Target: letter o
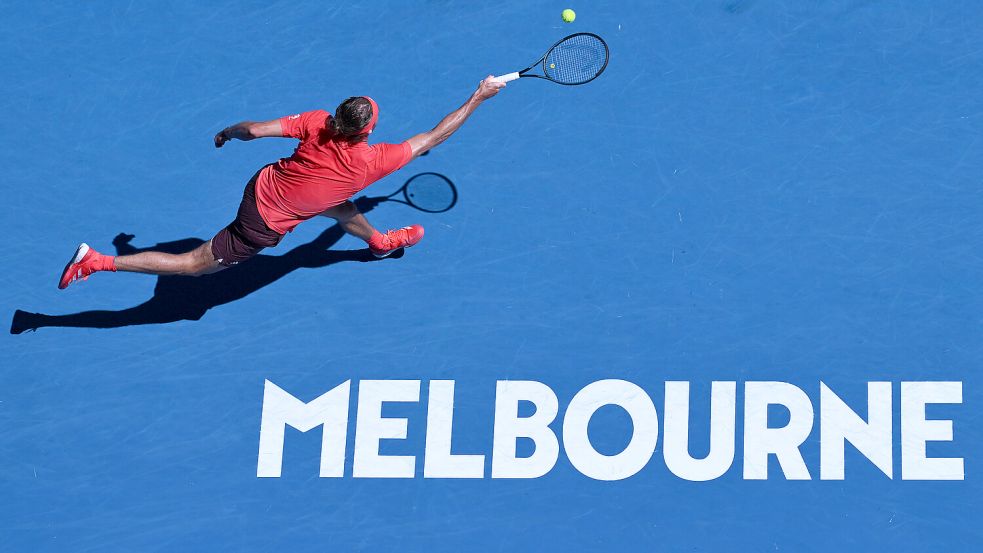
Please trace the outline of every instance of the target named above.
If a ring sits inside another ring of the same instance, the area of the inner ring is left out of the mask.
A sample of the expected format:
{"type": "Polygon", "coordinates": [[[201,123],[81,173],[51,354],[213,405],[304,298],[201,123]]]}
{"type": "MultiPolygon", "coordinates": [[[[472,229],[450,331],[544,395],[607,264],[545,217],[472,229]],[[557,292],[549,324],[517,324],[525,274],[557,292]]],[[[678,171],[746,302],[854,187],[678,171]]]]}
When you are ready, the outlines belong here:
{"type": "Polygon", "coordinates": [[[571,401],[566,411],[563,423],[563,442],[566,453],[573,466],[584,475],[594,479],[610,481],[627,478],[637,473],[647,464],[654,452],[658,437],[658,415],[652,400],[644,390],[635,384],[627,381],[610,379],[594,382],[580,390],[571,401]],[[633,429],[631,440],[622,452],[609,456],[597,452],[590,442],[588,435],[588,425],[591,418],[598,409],[606,405],[616,405],[623,408],[632,419],[633,429]]]}

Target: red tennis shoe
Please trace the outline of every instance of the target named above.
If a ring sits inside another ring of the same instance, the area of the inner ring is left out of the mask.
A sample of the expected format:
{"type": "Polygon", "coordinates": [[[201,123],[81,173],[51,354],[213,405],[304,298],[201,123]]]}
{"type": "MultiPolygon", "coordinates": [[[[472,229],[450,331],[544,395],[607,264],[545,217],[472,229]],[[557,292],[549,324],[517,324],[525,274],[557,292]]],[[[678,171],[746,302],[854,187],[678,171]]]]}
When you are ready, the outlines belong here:
{"type": "Polygon", "coordinates": [[[412,246],[418,243],[424,237],[424,228],[418,224],[395,230],[390,230],[383,234],[378,234],[369,240],[370,251],[378,258],[384,258],[399,249],[412,246]]]}
{"type": "Polygon", "coordinates": [[[64,289],[74,282],[79,279],[86,280],[92,273],[103,270],[108,270],[115,271],[113,264],[113,257],[103,255],[91,248],[87,244],[83,243],[78,246],[75,253],[66,266],[61,276],[58,287],[60,289],[64,289]]]}

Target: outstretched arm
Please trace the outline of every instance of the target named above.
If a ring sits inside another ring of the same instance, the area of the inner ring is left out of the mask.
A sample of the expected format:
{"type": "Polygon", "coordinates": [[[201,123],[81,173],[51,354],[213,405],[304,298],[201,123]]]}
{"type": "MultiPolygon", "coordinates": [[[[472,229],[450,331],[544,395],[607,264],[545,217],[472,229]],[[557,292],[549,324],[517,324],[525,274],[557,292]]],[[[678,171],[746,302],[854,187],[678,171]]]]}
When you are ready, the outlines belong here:
{"type": "Polygon", "coordinates": [[[216,148],[220,148],[227,142],[232,139],[247,141],[257,138],[268,137],[283,137],[282,128],[279,119],[275,119],[270,121],[258,122],[244,121],[231,126],[224,129],[214,136],[214,141],[216,148]]]}
{"type": "Polygon", "coordinates": [[[412,149],[413,158],[420,156],[444,141],[460,128],[465,121],[482,102],[498,93],[500,89],[504,87],[506,83],[495,81],[493,76],[489,76],[480,83],[478,88],[462,106],[442,119],[438,125],[431,131],[413,136],[408,141],[412,149]]]}

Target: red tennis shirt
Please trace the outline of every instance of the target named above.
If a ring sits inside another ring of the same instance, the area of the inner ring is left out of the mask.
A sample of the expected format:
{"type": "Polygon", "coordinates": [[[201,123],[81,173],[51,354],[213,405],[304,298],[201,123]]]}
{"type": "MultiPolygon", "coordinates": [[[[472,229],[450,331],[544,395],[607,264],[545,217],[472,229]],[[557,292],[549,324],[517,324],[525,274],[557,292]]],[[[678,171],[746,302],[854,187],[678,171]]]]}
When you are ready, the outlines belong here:
{"type": "Polygon", "coordinates": [[[292,155],[262,169],[257,178],[255,188],[258,211],[268,226],[280,234],[292,231],[298,224],[342,203],[369,185],[406,165],[413,158],[410,143],[368,145],[365,141],[353,144],[340,140],[332,140],[332,132],[327,125],[332,115],[322,109],[280,118],[283,136],[296,138],[301,141],[292,155]]]}

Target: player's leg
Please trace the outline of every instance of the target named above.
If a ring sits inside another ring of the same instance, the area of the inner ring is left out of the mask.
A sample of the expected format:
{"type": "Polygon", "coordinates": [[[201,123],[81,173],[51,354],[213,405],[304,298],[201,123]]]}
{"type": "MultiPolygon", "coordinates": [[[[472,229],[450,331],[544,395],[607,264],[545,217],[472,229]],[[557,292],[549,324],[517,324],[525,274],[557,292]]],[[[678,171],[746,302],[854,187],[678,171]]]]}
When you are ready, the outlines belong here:
{"type": "Polygon", "coordinates": [[[212,249],[212,241],[209,240],[193,250],[182,254],[171,254],[162,252],[150,251],[115,257],[115,264],[116,270],[121,271],[160,275],[182,275],[195,276],[213,273],[226,268],[214,257],[212,249]]]}
{"type": "Polygon", "coordinates": [[[351,201],[347,201],[342,204],[330,208],[322,213],[322,215],[336,220],[341,228],[347,233],[362,239],[367,242],[376,234],[381,234],[369,222],[366,218],[351,201]]]}
{"type": "Polygon", "coordinates": [[[213,273],[251,258],[264,248],[276,246],[283,237],[267,226],[257,208],[254,191],[255,176],[247,185],[235,220],[219,232],[210,240],[189,252],[178,254],[150,251],[115,257],[103,255],[84,244],[80,245],[75,254],[63,271],[58,288],[64,288],[79,279],[85,280],[96,271],[123,271],[159,275],[182,275],[195,276],[213,273]]]}
{"type": "Polygon", "coordinates": [[[194,276],[212,273],[224,268],[212,253],[210,241],[189,252],[181,254],[174,254],[152,251],[142,252],[130,255],[118,256],[103,255],[84,243],[80,245],[64,269],[59,282],[59,288],[63,289],[79,279],[85,280],[93,273],[103,271],[119,271],[134,272],[158,275],[185,275],[194,276]]]}
{"type": "Polygon", "coordinates": [[[401,248],[413,246],[423,238],[425,229],[420,225],[414,225],[381,233],[372,226],[351,200],[346,202],[328,209],[322,215],[336,220],[343,230],[365,241],[374,255],[378,257],[384,257],[401,248]]]}

